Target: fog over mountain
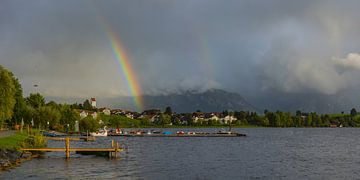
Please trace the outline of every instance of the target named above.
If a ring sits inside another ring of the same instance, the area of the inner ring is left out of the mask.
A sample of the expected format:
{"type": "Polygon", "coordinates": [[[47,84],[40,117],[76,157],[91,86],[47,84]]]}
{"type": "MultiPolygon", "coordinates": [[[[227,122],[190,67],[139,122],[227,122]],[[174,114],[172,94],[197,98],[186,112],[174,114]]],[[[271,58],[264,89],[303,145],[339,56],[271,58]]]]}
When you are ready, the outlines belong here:
{"type": "MultiPolygon", "coordinates": [[[[14,0],[2,0],[0,4],[0,64],[12,71],[21,81],[25,95],[34,92],[40,92],[50,99],[60,99],[72,102],[85,98],[96,97],[106,105],[122,97],[134,95],[124,74],[124,70],[114,55],[109,31],[118,36],[127,55],[127,60],[137,77],[132,84],[139,84],[142,94],[146,97],[163,96],[195,91],[204,92],[211,89],[222,89],[228,92],[236,92],[248,102],[259,109],[290,110],[301,108],[305,110],[318,110],[326,112],[336,112],[347,109],[351,106],[360,108],[360,80],[360,20],[359,1],[351,0],[340,1],[330,0],[306,1],[256,0],[249,1],[229,0],[225,1],[211,0],[182,1],[174,0],[153,0],[143,1],[129,0],[117,1],[65,0],[59,1],[37,0],[30,1],[14,0]]],[[[134,107],[134,101],[129,101],[125,106],[134,107]]]]}

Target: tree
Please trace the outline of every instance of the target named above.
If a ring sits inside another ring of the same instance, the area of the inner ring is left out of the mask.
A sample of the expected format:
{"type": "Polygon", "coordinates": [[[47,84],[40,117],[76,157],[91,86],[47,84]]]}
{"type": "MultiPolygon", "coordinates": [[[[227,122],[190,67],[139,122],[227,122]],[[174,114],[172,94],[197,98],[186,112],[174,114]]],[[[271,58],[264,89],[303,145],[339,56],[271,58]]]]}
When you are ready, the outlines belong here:
{"type": "Polygon", "coordinates": [[[353,116],[356,116],[357,114],[357,112],[355,108],[352,108],[350,113],[352,117],[353,116]]]}
{"type": "Polygon", "coordinates": [[[58,109],[60,109],[61,104],[57,104],[56,102],[52,101],[51,101],[47,103],[46,102],[46,106],[48,106],[58,109]]]}
{"type": "Polygon", "coordinates": [[[172,115],[172,110],[170,106],[168,106],[167,108],[166,106],[165,113],[165,114],[170,115],[172,115]]]}
{"type": "Polygon", "coordinates": [[[24,117],[24,115],[26,111],[26,105],[25,100],[23,97],[23,93],[22,89],[21,84],[20,84],[18,79],[14,78],[15,92],[15,100],[16,102],[13,111],[14,112],[12,120],[10,123],[11,125],[18,124],[19,124],[24,117]]]}
{"type": "Polygon", "coordinates": [[[86,132],[84,131],[94,132],[98,131],[98,130],[100,126],[97,120],[93,119],[93,117],[89,116],[88,117],[81,119],[79,123],[80,131],[86,132]]]}
{"type": "Polygon", "coordinates": [[[37,93],[31,93],[29,97],[26,98],[26,103],[36,109],[37,109],[45,105],[45,99],[41,94],[37,93]]]}
{"type": "Polygon", "coordinates": [[[68,105],[64,104],[60,109],[61,114],[60,123],[61,124],[65,126],[67,126],[67,124],[69,124],[69,128],[72,129],[73,129],[74,125],[75,125],[75,121],[79,121],[80,119],[80,117],[78,113],[68,105]]]}
{"type": "Polygon", "coordinates": [[[89,100],[87,99],[86,99],[83,104],[83,109],[88,110],[92,110],[92,106],[89,100]]]}
{"type": "Polygon", "coordinates": [[[15,96],[16,92],[16,89],[13,78],[11,73],[0,65],[0,124],[3,124],[4,121],[12,118],[13,112],[14,107],[16,102],[15,96]]]}
{"type": "Polygon", "coordinates": [[[111,116],[110,120],[109,118],[109,123],[111,127],[114,127],[119,128],[123,125],[122,124],[120,116],[111,116]]]}
{"type": "Polygon", "coordinates": [[[167,125],[171,123],[171,119],[170,115],[169,115],[162,113],[161,113],[159,117],[159,124],[164,125],[162,126],[167,125]]]}
{"type": "Polygon", "coordinates": [[[36,114],[36,118],[34,118],[34,122],[35,121],[37,125],[39,125],[43,127],[45,127],[47,126],[47,122],[49,122],[49,127],[53,127],[59,125],[59,121],[61,117],[61,116],[60,112],[56,109],[49,106],[43,106],[38,109],[36,114]]]}

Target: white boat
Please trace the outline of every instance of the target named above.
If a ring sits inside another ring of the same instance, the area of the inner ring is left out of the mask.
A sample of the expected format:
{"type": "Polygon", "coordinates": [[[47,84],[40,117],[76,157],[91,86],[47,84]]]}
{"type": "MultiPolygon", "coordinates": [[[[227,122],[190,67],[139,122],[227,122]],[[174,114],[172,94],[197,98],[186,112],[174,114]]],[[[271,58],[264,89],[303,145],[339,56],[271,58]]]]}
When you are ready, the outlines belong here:
{"type": "Polygon", "coordinates": [[[91,136],[100,137],[106,137],[108,134],[108,132],[105,125],[103,129],[103,130],[96,132],[91,132],[90,134],[91,136]]]}

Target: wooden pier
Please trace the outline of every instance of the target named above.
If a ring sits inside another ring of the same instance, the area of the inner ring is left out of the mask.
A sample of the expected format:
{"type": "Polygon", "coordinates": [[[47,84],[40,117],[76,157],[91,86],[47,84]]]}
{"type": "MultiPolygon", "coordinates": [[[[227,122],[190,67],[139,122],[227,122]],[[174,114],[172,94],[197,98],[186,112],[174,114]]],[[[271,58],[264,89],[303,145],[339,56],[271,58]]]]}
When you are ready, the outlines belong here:
{"type": "Polygon", "coordinates": [[[146,134],[111,134],[108,136],[115,136],[132,137],[246,137],[246,134],[235,133],[227,134],[226,133],[222,134],[211,133],[193,134],[148,134],[144,133],[146,134]]]}
{"type": "MultiPolygon", "coordinates": [[[[94,141],[97,139],[94,137],[72,137],[71,136],[70,141],[78,141],[82,140],[87,141],[94,141]]],[[[46,137],[47,140],[61,141],[65,141],[66,139],[66,137],[46,137]]]]}
{"type": "Polygon", "coordinates": [[[118,142],[114,143],[114,140],[112,140],[111,148],[82,148],[70,147],[70,139],[71,138],[67,137],[65,139],[65,148],[22,148],[19,150],[26,151],[31,151],[50,152],[65,152],[66,158],[70,158],[70,152],[82,153],[83,152],[108,152],[110,158],[117,158],[118,156],[118,152],[120,152],[124,150],[121,148],[119,148],[119,144],[118,142]]]}

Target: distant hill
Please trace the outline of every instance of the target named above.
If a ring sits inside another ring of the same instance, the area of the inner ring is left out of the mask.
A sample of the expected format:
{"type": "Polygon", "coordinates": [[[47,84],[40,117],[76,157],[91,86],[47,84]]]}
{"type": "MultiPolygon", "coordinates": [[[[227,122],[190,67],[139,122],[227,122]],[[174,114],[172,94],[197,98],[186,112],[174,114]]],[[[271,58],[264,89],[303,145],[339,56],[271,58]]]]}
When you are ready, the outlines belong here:
{"type": "Polygon", "coordinates": [[[256,108],[246,101],[240,94],[229,92],[223,90],[217,89],[212,89],[204,92],[200,92],[186,91],[180,94],[172,94],[160,96],[144,96],[145,108],[158,108],[163,109],[167,106],[169,106],[176,112],[194,112],[200,110],[203,112],[219,112],[225,110],[229,110],[238,111],[242,110],[247,111],[256,111],[256,108]]]}
{"type": "MultiPolygon", "coordinates": [[[[224,110],[234,110],[238,111],[243,110],[256,111],[256,108],[249,103],[240,95],[236,93],[228,92],[223,90],[217,89],[212,89],[204,92],[186,91],[181,93],[153,96],[147,95],[143,96],[144,108],[147,109],[159,109],[164,110],[168,106],[170,106],[174,112],[180,113],[187,112],[194,112],[200,110],[203,112],[220,112],[224,110]]],[[[115,108],[125,109],[132,110],[136,109],[133,102],[133,98],[127,97],[118,97],[120,98],[103,99],[97,98],[100,106],[105,106],[115,108]]]]}
{"type": "MultiPolygon", "coordinates": [[[[257,111],[257,109],[245,100],[240,94],[236,93],[228,92],[223,90],[217,89],[212,89],[204,92],[189,91],[185,91],[181,93],[153,96],[147,95],[143,96],[144,108],[147,109],[159,109],[164,110],[168,106],[170,106],[174,112],[180,113],[189,112],[194,112],[200,110],[203,112],[220,112],[224,110],[228,110],[239,111],[243,110],[246,111],[257,111]]],[[[107,98],[96,97],[97,101],[98,107],[104,107],[117,108],[129,110],[134,110],[137,108],[134,107],[133,98],[129,97],[107,98]]],[[[58,102],[63,102],[72,103],[76,102],[81,103],[86,99],[76,98],[64,98],[48,97],[47,100],[54,100],[58,102]]]]}
{"type": "Polygon", "coordinates": [[[344,113],[349,113],[352,108],[360,109],[359,106],[360,98],[359,94],[346,91],[333,95],[313,94],[289,93],[269,94],[265,94],[261,96],[257,96],[256,98],[249,97],[249,101],[261,110],[266,109],[273,111],[277,110],[295,112],[296,110],[300,110],[304,112],[315,112],[323,114],[326,113],[340,113],[344,110],[344,113]]]}

